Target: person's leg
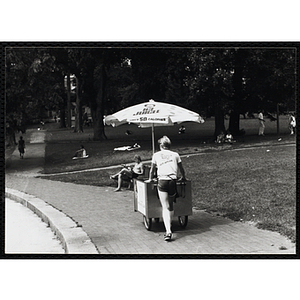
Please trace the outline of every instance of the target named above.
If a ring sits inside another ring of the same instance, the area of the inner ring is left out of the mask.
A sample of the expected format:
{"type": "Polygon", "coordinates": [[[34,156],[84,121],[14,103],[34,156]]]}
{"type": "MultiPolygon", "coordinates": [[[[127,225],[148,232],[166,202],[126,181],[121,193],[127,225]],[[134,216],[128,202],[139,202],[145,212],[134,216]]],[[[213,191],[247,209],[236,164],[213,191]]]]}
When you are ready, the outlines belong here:
{"type": "Polygon", "coordinates": [[[115,174],[110,176],[111,179],[117,179],[119,175],[123,172],[124,169],[120,169],[122,170],[120,171],[119,172],[115,174]]]}
{"type": "Polygon", "coordinates": [[[264,126],[262,125],[260,125],[259,130],[259,135],[264,135],[264,126]]]}
{"type": "Polygon", "coordinates": [[[172,211],[170,211],[169,198],[168,194],[167,192],[163,192],[158,190],[159,197],[162,207],[162,213],[163,221],[165,226],[166,232],[166,234],[172,233],[171,230],[172,211]]]}
{"type": "Polygon", "coordinates": [[[119,174],[118,177],[118,185],[116,189],[114,190],[116,191],[120,191],[121,190],[122,182],[122,174],[119,174]]]}
{"type": "Polygon", "coordinates": [[[120,173],[124,176],[128,177],[128,178],[132,177],[132,173],[131,170],[130,170],[126,168],[122,169],[122,171],[120,173]]]}

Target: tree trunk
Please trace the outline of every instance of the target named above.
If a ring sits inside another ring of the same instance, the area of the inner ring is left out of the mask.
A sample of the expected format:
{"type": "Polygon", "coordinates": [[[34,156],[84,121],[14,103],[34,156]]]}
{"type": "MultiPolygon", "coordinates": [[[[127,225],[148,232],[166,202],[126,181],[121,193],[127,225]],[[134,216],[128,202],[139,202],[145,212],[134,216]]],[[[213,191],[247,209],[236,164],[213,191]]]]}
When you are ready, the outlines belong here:
{"type": "Polygon", "coordinates": [[[11,127],[10,126],[6,128],[5,137],[5,142],[6,146],[11,147],[15,147],[13,146],[17,145],[16,139],[15,136],[15,130],[11,127]]]}
{"type": "Polygon", "coordinates": [[[93,128],[94,133],[93,140],[100,140],[107,139],[107,138],[104,131],[103,117],[102,113],[97,110],[93,115],[93,128]]]}
{"type": "Polygon", "coordinates": [[[243,75],[242,74],[243,68],[242,59],[243,61],[242,54],[242,50],[238,49],[237,49],[234,56],[234,62],[235,66],[232,81],[234,91],[233,100],[232,110],[230,115],[229,130],[230,131],[232,135],[240,135],[240,131],[239,127],[240,123],[240,116],[241,108],[243,101],[243,78],[242,80],[243,75]]]}
{"type": "Polygon", "coordinates": [[[68,127],[72,128],[71,127],[72,125],[71,122],[71,93],[70,78],[70,74],[68,71],[67,78],[67,121],[68,127]]]}
{"type": "Polygon", "coordinates": [[[240,121],[240,116],[239,112],[238,112],[234,110],[234,111],[231,112],[230,117],[229,124],[229,128],[228,128],[230,132],[233,136],[241,134],[240,133],[239,127],[240,121]]]}
{"type": "Polygon", "coordinates": [[[66,128],[65,115],[65,101],[63,101],[60,105],[60,113],[59,111],[60,119],[60,128],[66,128]]]}
{"type": "Polygon", "coordinates": [[[79,88],[80,81],[76,75],[76,107],[75,112],[76,110],[75,119],[75,125],[74,132],[83,132],[83,118],[82,109],[82,105],[80,97],[80,86],[79,88]]]}
{"type": "Polygon", "coordinates": [[[215,109],[215,130],[214,137],[216,137],[223,131],[225,134],[224,114],[224,112],[220,107],[216,106],[215,109]]]}
{"type": "Polygon", "coordinates": [[[278,137],[280,133],[279,122],[279,103],[277,103],[277,133],[278,137]]]}
{"type": "Polygon", "coordinates": [[[103,63],[100,68],[99,79],[98,92],[96,96],[95,106],[92,106],[93,127],[94,131],[94,135],[93,139],[96,140],[100,140],[107,139],[107,138],[104,131],[103,114],[104,107],[105,91],[105,82],[106,78],[105,73],[105,68],[103,63]]]}

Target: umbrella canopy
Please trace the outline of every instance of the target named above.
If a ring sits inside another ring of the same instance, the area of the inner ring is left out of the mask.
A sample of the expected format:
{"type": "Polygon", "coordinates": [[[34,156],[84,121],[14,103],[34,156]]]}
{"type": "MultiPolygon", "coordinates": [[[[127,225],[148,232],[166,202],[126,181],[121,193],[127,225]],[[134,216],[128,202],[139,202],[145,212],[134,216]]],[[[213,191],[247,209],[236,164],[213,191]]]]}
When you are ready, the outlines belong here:
{"type": "Polygon", "coordinates": [[[135,105],[124,109],[120,111],[108,116],[104,118],[104,124],[111,125],[114,127],[127,123],[133,123],[138,125],[141,127],[152,127],[152,138],[153,154],[155,149],[154,144],[154,126],[170,126],[184,122],[190,121],[200,123],[204,123],[204,119],[197,113],[191,111],[187,109],[171,104],[160,102],[156,102],[152,99],[147,102],[135,105]]]}

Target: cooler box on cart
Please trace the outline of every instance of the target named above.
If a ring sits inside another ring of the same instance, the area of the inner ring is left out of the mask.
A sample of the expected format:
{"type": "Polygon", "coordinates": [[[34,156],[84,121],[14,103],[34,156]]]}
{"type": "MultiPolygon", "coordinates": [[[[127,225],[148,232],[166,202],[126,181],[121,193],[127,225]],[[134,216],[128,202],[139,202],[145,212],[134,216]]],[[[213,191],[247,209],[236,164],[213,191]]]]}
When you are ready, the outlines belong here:
{"type": "MultiPolygon", "coordinates": [[[[162,209],[157,190],[157,182],[144,182],[144,180],[136,178],[138,179],[134,179],[134,211],[139,212],[143,215],[143,219],[146,230],[151,230],[152,220],[154,218],[156,222],[159,222],[159,218],[162,218],[162,209]]],[[[191,183],[190,179],[185,181],[177,181],[177,191],[179,195],[174,204],[174,217],[178,217],[179,225],[184,228],[187,226],[188,220],[188,216],[192,214],[192,204],[191,187],[191,183]]]]}

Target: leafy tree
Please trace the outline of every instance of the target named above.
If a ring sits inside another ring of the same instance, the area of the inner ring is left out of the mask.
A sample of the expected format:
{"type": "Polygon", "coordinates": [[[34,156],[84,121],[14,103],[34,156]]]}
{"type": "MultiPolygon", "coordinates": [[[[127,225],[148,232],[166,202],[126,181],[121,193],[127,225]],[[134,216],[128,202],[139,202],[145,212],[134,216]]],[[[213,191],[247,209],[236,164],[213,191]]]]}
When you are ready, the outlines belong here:
{"type": "Polygon", "coordinates": [[[215,136],[219,134],[221,131],[225,131],[224,116],[229,110],[229,101],[233,95],[232,78],[233,71],[231,59],[231,51],[225,48],[215,48],[211,49],[205,48],[194,48],[189,55],[190,66],[189,67],[190,73],[187,79],[187,84],[190,91],[190,102],[194,103],[194,107],[198,109],[198,111],[203,111],[206,116],[215,116],[215,136]]]}
{"type": "Polygon", "coordinates": [[[243,77],[245,53],[242,49],[235,49],[231,51],[232,55],[232,93],[230,101],[230,114],[229,131],[234,135],[239,135],[241,134],[239,126],[240,126],[240,114],[245,113],[245,101],[244,92],[243,77]]]}
{"type": "Polygon", "coordinates": [[[37,57],[33,65],[30,69],[30,77],[29,75],[31,90],[34,97],[38,98],[38,103],[36,103],[35,107],[41,110],[52,111],[60,111],[60,117],[61,127],[65,127],[65,108],[66,104],[64,82],[64,67],[60,64],[58,62],[56,58],[53,54],[50,48],[38,48],[37,51],[37,57]]]}
{"type": "Polygon", "coordinates": [[[125,107],[151,99],[177,104],[207,116],[215,116],[215,135],[225,130],[224,115],[230,115],[229,129],[235,135],[240,133],[239,124],[240,114],[256,112],[259,108],[274,113],[278,103],[283,110],[293,108],[295,99],[295,50],[290,48],[170,48],[107,48],[103,47],[85,48],[7,48],[6,59],[6,71],[7,119],[19,124],[28,122],[33,118],[42,118],[46,110],[59,110],[61,114],[61,126],[65,126],[65,110],[69,103],[64,85],[65,75],[75,74],[77,82],[76,104],[77,110],[75,131],[82,131],[82,104],[91,107],[94,129],[94,140],[106,139],[103,122],[103,115],[112,113],[125,107]]]}
{"type": "Polygon", "coordinates": [[[271,49],[265,48],[263,49],[254,49],[248,50],[249,54],[245,62],[247,67],[245,73],[245,80],[246,100],[248,110],[252,112],[259,110],[264,110],[273,113],[276,111],[277,102],[281,105],[282,109],[286,109],[291,106],[294,110],[295,102],[295,76],[296,72],[295,63],[295,49],[283,48],[279,48],[271,49]]]}
{"type": "Polygon", "coordinates": [[[189,104],[189,88],[186,83],[186,79],[189,75],[189,65],[188,56],[191,50],[184,48],[178,48],[174,49],[169,49],[165,50],[168,57],[166,64],[166,92],[165,90],[166,101],[170,103],[174,103],[177,105],[182,105],[190,109],[194,109],[193,103],[189,104]]]}
{"type": "Polygon", "coordinates": [[[215,135],[225,130],[224,123],[224,114],[230,114],[229,130],[235,135],[239,135],[241,132],[239,126],[240,114],[244,114],[248,112],[252,113],[262,109],[268,112],[275,112],[278,102],[283,107],[290,106],[294,102],[295,72],[295,52],[293,49],[245,48],[201,48],[192,50],[189,56],[191,64],[189,68],[191,73],[187,80],[190,91],[191,101],[198,105],[198,109],[205,108],[207,113],[215,116],[215,135]]]}
{"type": "Polygon", "coordinates": [[[105,109],[105,114],[111,114],[121,109],[132,105],[137,97],[138,91],[138,84],[134,80],[133,72],[130,58],[126,57],[126,51],[120,58],[121,61],[119,61],[111,65],[107,73],[107,97],[105,109]]]}
{"type": "Polygon", "coordinates": [[[30,96],[28,92],[27,86],[28,80],[28,70],[33,60],[32,57],[32,53],[22,49],[18,50],[14,48],[7,48],[6,51],[6,120],[10,125],[10,127],[17,131],[17,126],[22,126],[26,121],[28,117],[25,109],[29,101],[28,100],[30,96]]]}
{"type": "Polygon", "coordinates": [[[82,80],[81,95],[83,100],[88,104],[91,109],[93,121],[94,136],[94,140],[98,140],[107,139],[104,130],[103,118],[105,109],[109,109],[109,103],[108,99],[110,95],[108,94],[109,74],[112,67],[118,62],[120,62],[120,50],[117,48],[89,48],[81,50],[84,52],[80,66],[80,75],[82,80]]]}
{"type": "Polygon", "coordinates": [[[132,65],[133,79],[136,84],[137,90],[133,103],[138,103],[152,99],[158,101],[162,101],[166,99],[166,81],[167,75],[166,70],[166,66],[168,58],[168,53],[162,48],[133,48],[130,53],[130,57],[132,60],[132,65]]]}

